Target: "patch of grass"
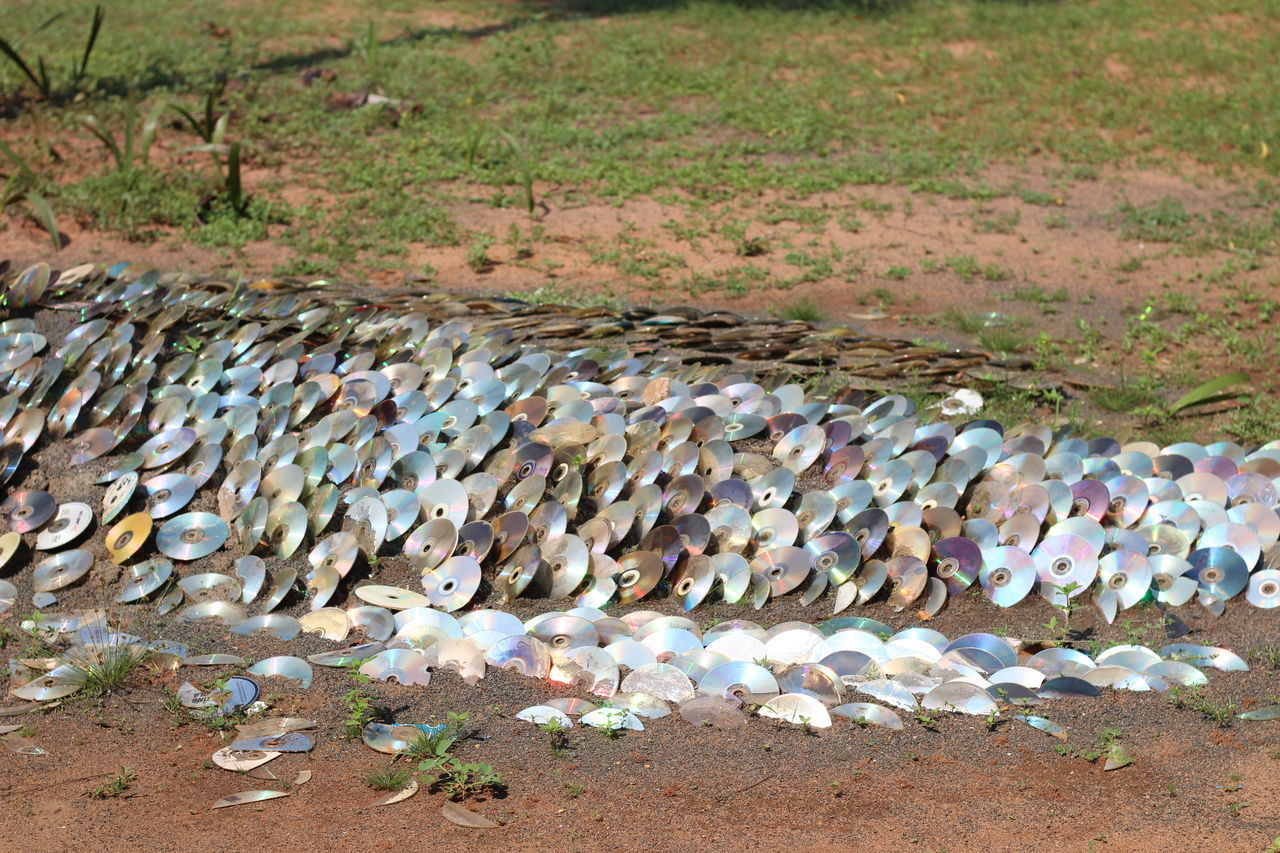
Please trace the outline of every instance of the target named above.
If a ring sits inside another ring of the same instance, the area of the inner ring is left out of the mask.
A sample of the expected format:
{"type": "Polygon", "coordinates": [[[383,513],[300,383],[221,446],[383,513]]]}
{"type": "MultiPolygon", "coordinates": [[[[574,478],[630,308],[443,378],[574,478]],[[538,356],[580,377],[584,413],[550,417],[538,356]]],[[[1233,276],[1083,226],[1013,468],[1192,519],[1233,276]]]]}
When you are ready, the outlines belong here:
{"type": "Polygon", "coordinates": [[[785,305],[778,309],[778,315],[783,319],[800,322],[817,323],[824,319],[824,314],[820,306],[809,297],[802,297],[785,305]]]}
{"type": "Polygon", "coordinates": [[[1022,351],[1029,344],[1026,337],[1017,327],[1011,325],[991,326],[982,329],[977,335],[977,342],[984,348],[998,354],[1012,354],[1022,351]]]}
{"type": "Polygon", "coordinates": [[[1246,649],[1245,657],[1248,662],[1255,667],[1263,668],[1271,672],[1280,672],[1280,644],[1262,644],[1246,649]]]}
{"type": "Polygon", "coordinates": [[[386,764],[376,766],[367,773],[364,780],[366,786],[378,791],[397,791],[405,787],[412,776],[412,768],[406,765],[398,765],[393,761],[386,764]]]}
{"type": "Polygon", "coordinates": [[[196,205],[199,199],[199,182],[191,176],[166,174],[150,169],[137,169],[128,171],[111,171],[103,174],[87,176],[78,182],[64,187],[60,195],[69,208],[98,228],[119,233],[131,240],[143,242],[155,239],[164,227],[173,226],[184,227],[194,225],[196,205]]]}
{"type": "Polygon", "coordinates": [[[895,280],[903,280],[907,278],[911,275],[912,271],[911,267],[900,265],[895,265],[887,267],[883,274],[884,277],[895,280]]]}
{"type": "Polygon", "coordinates": [[[1062,199],[1052,194],[1024,188],[1018,191],[1019,198],[1025,203],[1040,206],[1053,206],[1063,204],[1062,199]]]}
{"type": "Polygon", "coordinates": [[[125,794],[138,775],[133,768],[121,766],[117,773],[101,784],[86,791],[85,795],[92,799],[106,799],[119,797],[125,794]]]}
{"type": "Polygon", "coordinates": [[[1062,287],[1049,291],[1038,285],[1030,285],[1025,287],[1014,288],[1011,293],[1013,299],[1030,302],[1041,305],[1064,303],[1069,302],[1070,296],[1068,288],[1062,287]]]}
{"type": "Polygon", "coordinates": [[[1228,728],[1233,725],[1237,707],[1234,703],[1219,703],[1211,701],[1205,694],[1203,686],[1191,686],[1175,685],[1170,687],[1169,693],[1170,703],[1174,708],[1190,710],[1200,714],[1204,719],[1215,724],[1220,728],[1228,728]]]}
{"type": "Polygon", "coordinates": [[[993,262],[985,263],[978,262],[972,255],[954,255],[944,259],[945,265],[964,280],[969,281],[979,278],[993,282],[1004,281],[1011,277],[1011,271],[993,262]]]}
{"type": "MultiPolygon", "coordinates": [[[[1240,441],[1247,444],[1260,445],[1280,437],[1280,404],[1271,400],[1268,395],[1256,395],[1250,404],[1242,406],[1233,412],[1227,422],[1226,429],[1240,441]]],[[[1270,647],[1277,651],[1277,664],[1276,669],[1280,670],[1280,647],[1270,647]]]]}
{"type": "Polygon", "coordinates": [[[1022,216],[1016,210],[1012,212],[986,215],[978,215],[974,217],[974,230],[980,233],[1014,234],[1022,216]]]}
{"type": "Polygon", "coordinates": [[[1131,413],[1160,405],[1163,401],[1158,394],[1144,383],[1127,383],[1114,388],[1098,388],[1091,393],[1090,398],[1097,407],[1106,411],[1124,413],[1131,413]]]}
{"type": "Polygon", "coordinates": [[[65,659],[84,686],[78,695],[92,698],[115,692],[150,655],[149,649],[131,645],[112,644],[91,644],[73,647],[65,659]]]}
{"type": "Polygon", "coordinates": [[[624,302],[610,291],[601,292],[578,290],[570,290],[551,284],[528,291],[510,291],[505,294],[508,298],[517,299],[531,304],[540,305],[544,304],[580,307],[604,307],[617,310],[624,307],[624,302]]]}
{"type": "Polygon", "coordinates": [[[1116,207],[1111,216],[1112,223],[1120,228],[1122,239],[1137,240],[1148,242],[1181,242],[1192,238],[1196,233],[1192,217],[1179,200],[1168,197],[1137,206],[1128,201],[1116,207]]]}

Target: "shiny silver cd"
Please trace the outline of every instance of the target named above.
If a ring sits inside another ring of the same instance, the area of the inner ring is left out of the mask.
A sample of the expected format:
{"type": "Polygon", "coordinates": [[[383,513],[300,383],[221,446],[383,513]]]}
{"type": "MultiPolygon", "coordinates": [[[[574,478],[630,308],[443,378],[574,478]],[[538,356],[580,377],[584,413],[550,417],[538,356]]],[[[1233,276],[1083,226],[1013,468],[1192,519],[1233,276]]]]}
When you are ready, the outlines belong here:
{"type": "Polygon", "coordinates": [[[12,531],[19,533],[29,533],[39,528],[52,518],[57,509],[57,501],[47,492],[36,490],[26,490],[12,493],[0,505],[0,516],[5,520],[12,531]]]}
{"type": "Polygon", "coordinates": [[[834,532],[819,536],[805,543],[804,549],[810,553],[815,570],[826,573],[831,584],[838,585],[845,583],[851,579],[861,563],[861,545],[850,533],[834,532]]]}
{"type": "Polygon", "coordinates": [[[1031,590],[1037,579],[1036,563],[1028,553],[1014,546],[999,546],[983,552],[983,564],[979,574],[979,581],[985,595],[1000,607],[1009,607],[1021,601],[1031,590]]]}
{"type": "Polygon", "coordinates": [[[1246,598],[1251,605],[1263,609],[1272,609],[1280,607],[1280,570],[1272,569],[1263,569],[1253,573],[1249,578],[1249,582],[1246,598]]]}
{"type": "Polygon", "coordinates": [[[1035,561],[1042,595],[1056,605],[1062,605],[1068,598],[1077,596],[1089,588],[1097,576],[1098,568],[1097,556],[1090,544],[1080,537],[1068,534],[1045,538],[1031,554],[1035,561]]]}
{"type": "Polygon", "coordinates": [[[154,436],[138,449],[144,458],[143,467],[148,468],[158,467],[171,463],[187,452],[195,443],[198,437],[196,430],[184,427],[164,431],[154,436]]]}
{"type": "Polygon", "coordinates": [[[156,547],[168,557],[178,560],[194,560],[208,555],[219,549],[226,541],[229,535],[229,528],[226,522],[214,514],[205,512],[189,512],[169,520],[158,529],[156,535],[156,547]]]}
{"type": "Polygon", "coordinates": [[[433,606],[451,612],[465,606],[474,596],[478,589],[482,575],[481,567],[473,557],[456,556],[449,559],[423,578],[424,589],[433,606]]]}
{"type": "Polygon", "coordinates": [[[194,496],[197,486],[193,478],[184,473],[168,473],[152,477],[141,484],[148,495],[149,512],[154,519],[166,518],[184,509],[194,496]]]}
{"type": "Polygon", "coordinates": [[[46,559],[35,566],[32,575],[33,591],[46,593],[61,589],[84,577],[92,569],[94,561],[92,555],[87,551],[80,549],[74,549],[46,559]]]}
{"type": "Polygon", "coordinates": [[[1249,580],[1249,569],[1245,562],[1236,552],[1224,547],[1200,548],[1191,552],[1187,559],[1193,568],[1186,574],[1197,581],[1200,592],[1211,596],[1219,601],[1226,601],[1243,591],[1249,580]]]}

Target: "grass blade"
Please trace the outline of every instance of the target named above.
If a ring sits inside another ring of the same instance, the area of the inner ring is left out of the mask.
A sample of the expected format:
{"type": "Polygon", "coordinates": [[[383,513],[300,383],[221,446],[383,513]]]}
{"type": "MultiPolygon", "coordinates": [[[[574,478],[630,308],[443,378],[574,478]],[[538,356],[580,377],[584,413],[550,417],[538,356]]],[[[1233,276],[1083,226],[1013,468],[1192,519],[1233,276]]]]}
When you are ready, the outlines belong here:
{"type": "Polygon", "coordinates": [[[232,143],[228,151],[226,187],[229,201],[237,215],[242,215],[245,207],[244,203],[240,170],[240,141],[232,143]]]}
{"type": "Polygon", "coordinates": [[[1232,393],[1222,393],[1228,388],[1248,381],[1248,374],[1241,372],[1235,372],[1207,381],[1188,392],[1172,404],[1168,410],[1170,414],[1176,414],[1185,409],[1190,407],[1232,398],[1239,395],[1232,393]]]}
{"type": "Polygon", "coordinates": [[[84,77],[87,70],[87,66],[101,28],[105,15],[102,5],[95,5],[94,15],[89,34],[81,61],[74,74],[73,88],[77,87],[84,77]]]}
{"type": "Polygon", "coordinates": [[[64,17],[67,13],[65,11],[56,13],[28,33],[12,42],[12,46],[15,50],[28,38],[41,32],[46,29],[54,23],[64,17]]]}
{"type": "Polygon", "coordinates": [[[48,94],[43,87],[39,78],[12,45],[6,40],[0,37],[0,52],[10,59],[37,88],[44,94],[48,94]]]}
{"type": "Polygon", "coordinates": [[[122,152],[113,136],[107,133],[101,126],[96,117],[92,116],[85,116],[82,120],[86,126],[108,149],[115,160],[119,170],[124,171],[125,165],[122,152]]]}
{"type": "Polygon", "coordinates": [[[168,106],[180,115],[190,126],[194,132],[202,138],[207,143],[211,142],[211,139],[205,136],[204,130],[200,123],[190,111],[178,104],[173,104],[168,106]]]}
{"type": "Polygon", "coordinates": [[[61,250],[63,241],[57,225],[55,216],[51,206],[43,196],[33,193],[27,193],[27,202],[48,233],[55,251],[61,250]]]}
{"type": "Polygon", "coordinates": [[[0,139],[0,154],[3,154],[18,170],[20,175],[24,178],[32,181],[36,180],[36,176],[34,172],[23,158],[6,143],[0,139]]]}
{"type": "Polygon", "coordinates": [[[140,147],[141,162],[145,165],[149,162],[149,151],[154,141],[159,126],[160,118],[168,104],[162,98],[152,108],[143,124],[139,143],[140,147]]]}

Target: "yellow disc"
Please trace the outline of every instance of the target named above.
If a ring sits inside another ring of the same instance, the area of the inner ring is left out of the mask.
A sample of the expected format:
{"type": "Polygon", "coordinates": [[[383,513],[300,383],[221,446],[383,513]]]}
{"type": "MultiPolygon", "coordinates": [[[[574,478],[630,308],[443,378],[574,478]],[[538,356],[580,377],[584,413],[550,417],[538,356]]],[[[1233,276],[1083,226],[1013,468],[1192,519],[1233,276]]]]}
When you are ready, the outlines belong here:
{"type": "Polygon", "coordinates": [[[127,516],[115,524],[106,535],[106,546],[113,562],[121,564],[138,552],[150,535],[153,525],[153,521],[149,513],[144,511],[127,516]]]}
{"type": "Polygon", "coordinates": [[[21,543],[21,535],[15,531],[11,531],[0,536],[0,568],[3,568],[13,556],[21,543]]]}

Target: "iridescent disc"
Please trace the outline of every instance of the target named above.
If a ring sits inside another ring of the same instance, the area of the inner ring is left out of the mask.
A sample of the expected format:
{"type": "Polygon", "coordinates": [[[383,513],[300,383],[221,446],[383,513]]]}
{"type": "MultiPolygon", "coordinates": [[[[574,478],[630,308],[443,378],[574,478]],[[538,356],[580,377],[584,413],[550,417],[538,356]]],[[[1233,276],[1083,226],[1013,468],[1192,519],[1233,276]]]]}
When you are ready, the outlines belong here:
{"type": "Polygon", "coordinates": [[[47,492],[35,490],[13,492],[0,505],[0,514],[7,523],[10,529],[19,533],[29,533],[39,528],[53,516],[57,509],[57,503],[53,496],[47,492]]]}
{"type": "Polygon", "coordinates": [[[986,596],[1001,607],[1009,607],[1019,602],[1030,592],[1037,579],[1036,563],[1027,552],[1012,546],[1001,546],[982,552],[983,565],[979,575],[979,581],[986,596]]]}
{"type": "Polygon", "coordinates": [[[1193,550],[1187,558],[1192,568],[1186,575],[1196,580],[1200,591],[1222,601],[1231,599],[1245,588],[1249,579],[1249,569],[1245,562],[1236,552],[1224,547],[1210,547],[1193,550]]]}
{"type": "Polygon", "coordinates": [[[1262,569],[1250,575],[1246,599],[1253,606],[1264,609],[1272,609],[1280,607],[1280,570],[1272,569],[1262,569]]]}
{"type": "Polygon", "coordinates": [[[81,549],[76,549],[48,558],[36,565],[32,573],[33,589],[37,592],[51,592],[70,585],[85,576],[93,567],[93,557],[89,552],[81,549]]]}
{"type": "Polygon", "coordinates": [[[850,580],[861,563],[861,548],[857,540],[849,533],[835,532],[819,536],[805,543],[804,549],[810,553],[814,568],[818,571],[826,573],[830,582],[835,585],[841,585],[850,580]]]}
{"type": "Polygon", "coordinates": [[[1069,598],[1080,594],[1090,587],[1097,576],[1098,566],[1097,556],[1089,542],[1077,536],[1066,534],[1046,538],[1031,552],[1037,568],[1041,594],[1055,604],[1062,604],[1069,598]]]}
{"type": "Polygon", "coordinates": [[[226,541],[230,532],[227,523],[214,514],[205,512],[190,512],[176,517],[166,522],[157,530],[156,539],[157,548],[168,557],[179,560],[194,560],[208,555],[219,549],[226,541]]]}
{"type": "Polygon", "coordinates": [[[152,530],[153,521],[147,512],[139,512],[126,517],[117,522],[106,534],[105,543],[112,561],[119,564],[130,558],[144,545],[152,530]]]}
{"type": "Polygon", "coordinates": [[[932,552],[935,562],[935,575],[946,584],[949,592],[954,595],[969,587],[977,578],[983,566],[983,554],[977,543],[965,537],[956,536],[940,540],[934,544],[932,552]]]}

